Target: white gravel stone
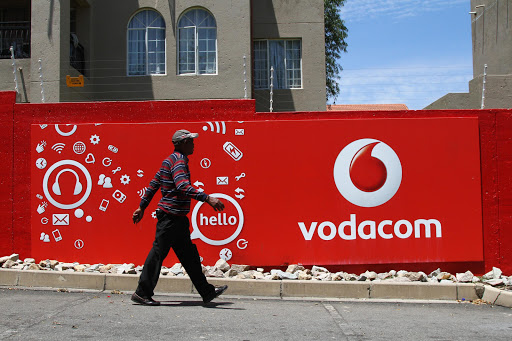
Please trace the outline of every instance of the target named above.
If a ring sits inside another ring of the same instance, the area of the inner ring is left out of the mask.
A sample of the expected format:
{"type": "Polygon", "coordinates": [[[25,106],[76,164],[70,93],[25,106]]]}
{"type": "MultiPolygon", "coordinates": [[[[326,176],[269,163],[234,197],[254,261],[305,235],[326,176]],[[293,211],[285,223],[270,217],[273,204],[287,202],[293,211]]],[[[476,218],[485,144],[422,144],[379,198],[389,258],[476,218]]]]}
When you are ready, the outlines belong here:
{"type": "Polygon", "coordinates": [[[175,263],[169,270],[176,275],[183,274],[183,268],[181,264],[182,263],[175,263]]]}
{"type": "Polygon", "coordinates": [[[215,267],[223,272],[225,272],[229,270],[230,268],[229,264],[224,260],[222,259],[220,259],[216,262],[215,267]]]}
{"type": "Polygon", "coordinates": [[[474,276],[472,272],[471,271],[467,271],[464,273],[457,273],[456,276],[457,281],[463,283],[469,283],[473,281],[474,276]]]}

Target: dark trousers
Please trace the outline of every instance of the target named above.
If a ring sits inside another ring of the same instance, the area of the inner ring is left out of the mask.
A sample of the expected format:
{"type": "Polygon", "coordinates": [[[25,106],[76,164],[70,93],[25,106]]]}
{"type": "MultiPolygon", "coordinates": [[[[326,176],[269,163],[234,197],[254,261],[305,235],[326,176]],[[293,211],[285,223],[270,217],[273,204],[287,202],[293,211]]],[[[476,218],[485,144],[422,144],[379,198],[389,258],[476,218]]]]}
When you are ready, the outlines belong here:
{"type": "Polygon", "coordinates": [[[191,280],[199,294],[203,297],[210,295],[215,289],[214,286],[208,283],[202,271],[200,257],[196,247],[190,239],[189,220],[187,216],[181,216],[171,215],[157,209],[157,214],[158,222],[156,226],[156,233],[152,248],[148,255],[141,273],[136,291],[139,296],[146,298],[152,297],[159,278],[162,264],[172,247],[175,253],[191,280]]]}

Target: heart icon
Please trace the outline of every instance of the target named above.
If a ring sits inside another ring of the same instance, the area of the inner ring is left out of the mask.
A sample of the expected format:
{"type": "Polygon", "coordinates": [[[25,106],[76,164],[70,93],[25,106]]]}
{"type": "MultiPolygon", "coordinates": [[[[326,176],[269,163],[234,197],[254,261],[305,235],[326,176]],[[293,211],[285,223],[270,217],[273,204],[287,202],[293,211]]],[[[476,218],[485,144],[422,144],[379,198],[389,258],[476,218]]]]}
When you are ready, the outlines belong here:
{"type": "Polygon", "coordinates": [[[91,153],[89,153],[86,158],[85,161],[85,162],[90,164],[91,163],[95,163],[95,158],[93,154],[91,153]]]}

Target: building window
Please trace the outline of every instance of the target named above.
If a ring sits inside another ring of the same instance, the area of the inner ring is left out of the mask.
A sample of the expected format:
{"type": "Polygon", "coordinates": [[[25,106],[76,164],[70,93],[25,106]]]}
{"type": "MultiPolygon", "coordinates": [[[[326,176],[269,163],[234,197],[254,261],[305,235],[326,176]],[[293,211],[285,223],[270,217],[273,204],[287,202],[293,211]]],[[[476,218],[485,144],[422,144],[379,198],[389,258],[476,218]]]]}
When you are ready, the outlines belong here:
{"type": "Polygon", "coordinates": [[[149,75],[166,74],[165,42],[165,22],[162,16],[156,10],[143,10],[134,15],[131,19],[128,25],[128,60],[127,71],[128,75],[149,75]]]}
{"type": "Polygon", "coordinates": [[[193,9],[184,13],[178,21],[178,74],[217,74],[217,32],[215,19],[208,11],[201,9],[193,9]]]}
{"type": "Polygon", "coordinates": [[[301,39],[290,39],[288,40],[258,40],[254,41],[254,85],[255,89],[268,89],[270,86],[270,68],[274,67],[273,80],[273,85],[274,89],[293,89],[302,88],[302,70],[301,43],[301,39]]]}

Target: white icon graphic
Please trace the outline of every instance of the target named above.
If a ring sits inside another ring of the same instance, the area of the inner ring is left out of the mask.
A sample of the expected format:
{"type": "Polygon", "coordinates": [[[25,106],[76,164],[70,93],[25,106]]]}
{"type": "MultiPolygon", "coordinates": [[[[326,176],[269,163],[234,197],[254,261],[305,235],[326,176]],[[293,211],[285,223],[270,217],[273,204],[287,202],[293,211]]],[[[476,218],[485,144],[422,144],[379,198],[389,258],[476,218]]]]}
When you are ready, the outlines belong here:
{"type": "Polygon", "coordinates": [[[102,164],[106,167],[109,167],[111,165],[112,161],[113,160],[107,157],[102,160],[102,164]]]}
{"type": "Polygon", "coordinates": [[[43,152],[45,147],[47,144],[48,143],[44,140],[43,140],[36,146],[36,150],[38,154],[39,153],[43,152]]]}
{"type": "MultiPolygon", "coordinates": [[[[62,136],[70,136],[76,131],[77,127],[76,125],[73,125],[73,127],[70,132],[65,133],[61,131],[58,124],[56,124],[55,127],[56,131],[62,136]]],[[[66,126],[70,126],[72,124],[66,124],[66,126]]]]}
{"type": "Polygon", "coordinates": [[[211,165],[211,161],[207,158],[203,158],[200,162],[201,167],[205,169],[209,168],[211,165]]]}
{"type": "Polygon", "coordinates": [[[72,160],[61,160],[52,165],[47,171],[43,179],[43,191],[48,201],[57,208],[64,209],[72,209],[78,207],[84,203],[90,195],[92,188],[92,180],[89,172],[83,165],[76,161],[72,160]],[[83,187],[79,180],[78,174],[69,168],[64,169],[59,172],[52,187],[52,189],[55,195],[60,195],[61,192],[58,180],[59,175],[66,171],[70,171],[76,175],[76,183],[73,194],[76,195],[83,193],[81,198],[73,204],[62,204],[55,200],[50,193],[48,186],[48,181],[51,174],[59,167],[65,165],[70,165],[78,168],[84,174],[87,183],[85,191],[83,191],[83,187]]]}
{"type": "Polygon", "coordinates": [[[232,143],[228,141],[223,146],[224,151],[230,155],[235,161],[239,161],[243,156],[243,153],[232,143]]]}
{"type": "Polygon", "coordinates": [[[234,191],[238,194],[236,195],[235,196],[235,197],[241,200],[242,199],[245,197],[244,194],[241,193],[246,191],[242,190],[244,189],[238,188],[234,191]]]}
{"type": "Polygon", "coordinates": [[[235,129],[235,135],[238,136],[243,136],[245,133],[244,129],[235,129]]]}
{"type": "Polygon", "coordinates": [[[226,248],[225,248],[220,251],[219,256],[220,258],[226,261],[229,261],[232,257],[232,253],[230,249],[226,248]]]}
{"type": "Polygon", "coordinates": [[[95,158],[93,154],[92,153],[88,153],[87,158],[86,156],[85,162],[89,164],[94,164],[95,162],[95,158]]]}
{"type": "Polygon", "coordinates": [[[62,237],[59,230],[57,229],[52,232],[54,238],[56,242],[58,242],[62,240],[62,237]]]}
{"type": "Polygon", "coordinates": [[[62,150],[65,148],[65,144],[63,143],[57,143],[55,144],[51,147],[51,148],[58,153],[61,154],[62,150]]]}
{"type": "Polygon", "coordinates": [[[125,174],[120,177],[120,182],[124,185],[126,185],[130,183],[130,177],[127,175],[125,174]]]}
{"type": "Polygon", "coordinates": [[[102,125],[102,123],[96,123],[93,125],[98,126],[102,125]]]}
{"type": "Polygon", "coordinates": [[[111,179],[110,177],[106,177],[104,174],[100,174],[99,176],[98,185],[104,186],[102,187],[105,188],[110,188],[114,187],[112,185],[111,179]]]}
{"type": "Polygon", "coordinates": [[[48,224],[49,220],[47,217],[43,217],[41,220],[41,223],[44,225],[48,224]]]}
{"type": "Polygon", "coordinates": [[[229,183],[229,178],[225,176],[220,176],[222,177],[216,177],[216,181],[217,185],[228,185],[229,183]]]}
{"type": "Polygon", "coordinates": [[[213,240],[205,236],[200,230],[198,226],[198,222],[197,218],[199,210],[204,203],[204,202],[199,201],[195,206],[192,213],[191,220],[193,230],[191,234],[191,239],[200,239],[207,244],[217,246],[224,245],[229,243],[238,237],[242,230],[244,223],[244,215],[242,209],[240,205],[236,200],[229,196],[221,193],[215,193],[209,195],[216,198],[224,199],[228,201],[233,204],[237,211],[239,216],[237,228],[233,234],[227,238],[222,240],[213,240]]]}
{"type": "Polygon", "coordinates": [[[93,219],[92,216],[90,216],[90,215],[86,217],[86,222],[90,223],[90,221],[91,223],[93,219]]]}
{"type": "Polygon", "coordinates": [[[117,190],[112,194],[113,198],[117,200],[119,203],[123,203],[125,201],[126,197],[126,195],[121,192],[122,191],[117,190]]]}
{"type": "Polygon", "coordinates": [[[100,137],[97,135],[91,135],[90,140],[91,144],[97,145],[100,141],[100,137]]]}
{"type": "Polygon", "coordinates": [[[114,170],[112,170],[112,173],[115,174],[121,170],[121,167],[119,166],[114,170]]]}
{"type": "Polygon", "coordinates": [[[86,151],[86,147],[85,143],[81,141],[77,141],[73,146],[73,150],[76,154],[80,155],[84,153],[86,151]]]}
{"type": "Polygon", "coordinates": [[[41,129],[45,129],[48,125],[46,124],[41,124],[39,125],[41,129]]]}
{"type": "Polygon", "coordinates": [[[79,180],[79,176],[78,176],[77,172],[72,169],[68,168],[65,168],[58,173],[55,180],[54,184],[52,185],[52,189],[55,194],[60,196],[61,195],[61,191],[60,186],[58,181],[61,174],[66,172],[70,172],[75,175],[76,180],[75,187],[73,193],[73,195],[77,195],[81,193],[83,187],[79,180]]]}
{"type": "Polygon", "coordinates": [[[237,247],[242,250],[246,248],[247,248],[248,242],[247,240],[243,239],[239,239],[237,242],[237,247]]]}
{"type": "Polygon", "coordinates": [[[83,217],[84,215],[84,211],[81,209],[76,209],[74,213],[76,218],[80,218],[79,219],[83,217]]]}
{"type": "Polygon", "coordinates": [[[152,218],[155,219],[157,218],[156,211],[153,211],[151,214],[152,218]]]}
{"type": "Polygon", "coordinates": [[[207,131],[209,127],[209,129],[210,131],[215,132],[220,134],[224,134],[226,133],[226,129],[225,124],[222,120],[222,122],[214,122],[215,124],[215,130],[212,122],[205,122],[209,125],[207,126],[203,126],[203,131],[207,131]]]}
{"type": "Polygon", "coordinates": [[[137,192],[137,193],[141,199],[145,194],[146,190],[146,188],[144,188],[138,191],[137,192]]]}
{"type": "Polygon", "coordinates": [[[236,181],[239,181],[240,179],[245,177],[247,175],[245,173],[241,173],[240,175],[235,177],[236,181]]]}
{"type": "Polygon", "coordinates": [[[39,194],[36,194],[36,197],[41,200],[43,199],[43,196],[39,194]]]}
{"type": "Polygon", "coordinates": [[[402,178],[402,169],[400,160],[394,150],[386,144],[378,140],[365,138],[353,142],[346,146],[339,154],[335,162],[333,174],[336,186],[344,198],[355,205],[363,207],[375,207],[384,204],[394,196],[398,190],[400,186],[402,178]],[[375,166],[375,169],[365,170],[357,167],[361,160],[370,159],[375,166]],[[357,175],[373,172],[377,173],[376,180],[368,184],[357,175]]]}
{"type": "Polygon", "coordinates": [[[40,236],[40,240],[44,242],[50,242],[49,235],[43,232],[42,232],[40,236]]]}
{"type": "Polygon", "coordinates": [[[52,224],[54,225],[58,225],[65,226],[69,225],[69,214],[53,214],[52,217],[52,224]]]}
{"type": "Polygon", "coordinates": [[[204,192],[204,189],[200,188],[200,186],[204,186],[204,183],[203,183],[199,181],[195,181],[193,185],[196,187],[199,187],[196,189],[200,192],[204,192]]]}
{"type": "Polygon", "coordinates": [[[108,148],[108,150],[114,153],[117,153],[118,152],[118,148],[112,145],[109,145],[108,148]]]}
{"type": "Polygon", "coordinates": [[[43,169],[47,166],[47,162],[46,159],[42,158],[38,158],[36,161],[36,167],[39,169],[43,169]]]}
{"type": "Polygon", "coordinates": [[[84,247],[84,243],[83,240],[79,239],[77,239],[74,243],[75,248],[78,249],[82,249],[84,247]]]}
{"type": "Polygon", "coordinates": [[[104,212],[107,210],[109,204],[109,200],[105,199],[103,199],[99,207],[99,211],[100,210],[104,212]]]}
{"type": "Polygon", "coordinates": [[[139,169],[137,172],[137,176],[141,178],[142,176],[143,178],[144,174],[143,170],[139,169]]]}
{"type": "Polygon", "coordinates": [[[42,202],[42,203],[38,205],[37,212],[40,214],[44,213],[48,205],[48,203],[46,202],[42,202]]]}

